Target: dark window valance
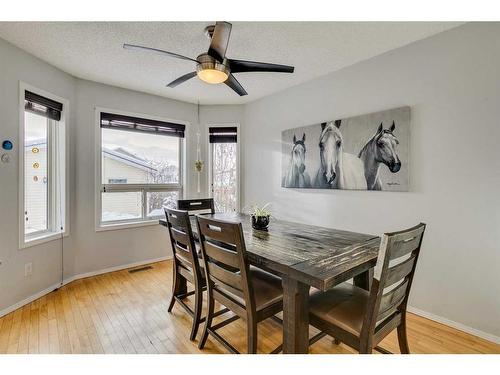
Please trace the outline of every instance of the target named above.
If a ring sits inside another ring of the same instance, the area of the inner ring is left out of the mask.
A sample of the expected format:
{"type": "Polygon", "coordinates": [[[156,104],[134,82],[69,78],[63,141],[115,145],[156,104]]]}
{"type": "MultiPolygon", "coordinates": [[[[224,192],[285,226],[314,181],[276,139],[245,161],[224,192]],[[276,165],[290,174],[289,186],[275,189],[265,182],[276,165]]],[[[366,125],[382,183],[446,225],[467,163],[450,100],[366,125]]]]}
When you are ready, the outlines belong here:
{"type": "Polygon", "coordinates": [[[102,112],[101,115],[101,128],[148,133],[154,133],[152,134],[171,136],[184,138],[185,132],[185,125],[155,120],[122,115],[102,112]]]}
{"type": "Polygon", "coordinates": [[[63,104],[53,100],[34,93],[29,91],[25,91],[25,110],[60,122],[61,117],[61,113],[63,109],[63,104]]]}
{"type": "Polygon", "coordinates": [[[209,127],[209,143],[237,143],[237,127],[209,127]]]}

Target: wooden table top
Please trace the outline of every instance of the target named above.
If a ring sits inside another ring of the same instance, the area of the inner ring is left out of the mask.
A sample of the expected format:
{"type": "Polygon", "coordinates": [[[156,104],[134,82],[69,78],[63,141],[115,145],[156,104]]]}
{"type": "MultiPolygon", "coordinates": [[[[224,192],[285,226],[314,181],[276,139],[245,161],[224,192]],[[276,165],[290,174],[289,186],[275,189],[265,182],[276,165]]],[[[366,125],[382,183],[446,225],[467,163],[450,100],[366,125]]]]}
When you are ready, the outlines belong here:
{"type": "MultiPolygon", "coordinates": [[[[263,231],[252,229],[250,215],[239,213],[217,213],[209,216],[218,219],[242,224],[246,246],[250,262],[254,265],[262,267],[280,274],[286,274],[304,283],[322,290],[326,290],[341,282],[345,281],[374,266],[377,258],[380,240],[377,236],[297,223],[274,219],[271,220],[268,231],[263,231]]],[[[193,215],[192,220],[193,233],[197,233],[196,219],[193,215]]],[[[165,225],[165,220],[160,220],[161,224],[165,225]]]]}

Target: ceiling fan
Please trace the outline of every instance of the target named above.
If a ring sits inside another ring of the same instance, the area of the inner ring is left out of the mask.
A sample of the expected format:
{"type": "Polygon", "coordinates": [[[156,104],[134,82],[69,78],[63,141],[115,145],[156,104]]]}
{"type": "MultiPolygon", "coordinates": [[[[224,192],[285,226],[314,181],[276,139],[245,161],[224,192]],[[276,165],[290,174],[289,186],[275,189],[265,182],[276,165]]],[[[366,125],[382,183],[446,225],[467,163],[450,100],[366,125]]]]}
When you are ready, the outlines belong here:
{"type": "Polygon", "coordinates": [[[178,54],[158,49],[138,45],[124,44],[122,48],[134,50],[144,50],[175,58],[191,61],[196,63],[196,71],[188,73],[176,79],[168,84],[167,87],[173,88],[197,75],[199,79],[211,84],[217,84],[224,83],[241,96],[247,95],[246,91],[236,79],[232,73],[255,72],[270,72],[293,73],[295,67],[291,66],[251,61],[230,59],[225,56],[231,32],[232,24],[227,22],[216,22],[216,24],[205,27],[205,33],[211,40],[210,46],[208,52],[200,54],[195,60],[191,58],[178,54]]]}

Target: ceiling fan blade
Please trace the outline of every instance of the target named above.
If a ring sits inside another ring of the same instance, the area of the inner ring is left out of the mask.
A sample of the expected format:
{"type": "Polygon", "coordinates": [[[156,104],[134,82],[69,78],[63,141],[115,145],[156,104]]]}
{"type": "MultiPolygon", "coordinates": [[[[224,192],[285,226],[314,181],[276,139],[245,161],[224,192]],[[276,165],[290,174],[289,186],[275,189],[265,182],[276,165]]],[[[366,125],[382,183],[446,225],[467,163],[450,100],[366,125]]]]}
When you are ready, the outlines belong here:
{"type": "Polygon", "coordinates": [[[122,48],[132,50],[137,50],[151,52],[163,55],[163,56],[167,56],[180,59],[197,62],[197,61],[188,57],[178,54],[158,49],[142,46],[138,45],[124,44],[122,48]]]}
{"type": "Polygon", "coordinates": [[[230,69],[232,73],[248,72],[270,72],[293,73],[294,71],[294,67],[285,65],[276,64],[259,62],[252,61],[238,60],[230,59],[229,61],[230,69]]]}
{"type": "Polygon", "coordinates": [[[232,24],[227,22],[216,22],[215,28],[212,37],[210,46],[208,52],[208,54],[222,63],[224,59],[229,40],[232,27],[232,24]]]}
{"type": "Polygon", "coordinates": [[[241,96],[243,96],[247,95],[247,92],[245,90],[232,74],[230,74],[228,78],[224,83],[232,89],[241,96]]]}
{"type": "Polygon", "coordinates": [[[182,76],[171,82],[166,86],[172,88],[173,88],[186,81],[194,77],[198,73],[194,72],[190,72],[182,76]]]}

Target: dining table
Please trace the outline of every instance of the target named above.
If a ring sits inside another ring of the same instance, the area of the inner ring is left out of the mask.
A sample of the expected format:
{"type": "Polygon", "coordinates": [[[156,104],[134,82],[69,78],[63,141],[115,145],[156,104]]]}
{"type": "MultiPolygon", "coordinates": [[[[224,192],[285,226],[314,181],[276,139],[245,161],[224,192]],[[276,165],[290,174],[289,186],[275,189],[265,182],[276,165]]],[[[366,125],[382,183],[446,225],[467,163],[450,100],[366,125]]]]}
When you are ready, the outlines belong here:
{"type": "MultiPolygon", "coordinates": [[[[380,236],[288,221],[272,218],[267,230],[257,230],[252,227],[250,215],[242,213],[216,213],[203,215],[216,219],[231,222],[241,223],[248,257],[250,264],[281,277],[283,289],[283,353],[288,354],[308,353],[309,343],[309,317],[308,304],[311,287],[325,292],[340,283],[352,279],[356,286],[369,290],[380,245],[380,236]]],[[[191,220],[193,235],[197,239],[196,217],[192,215],[191,220]]],[[[167,225],[165,220],[160,220],[160,224],[167,225]]]]}

